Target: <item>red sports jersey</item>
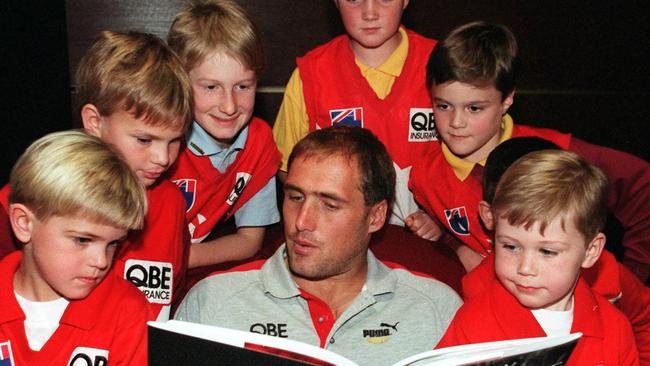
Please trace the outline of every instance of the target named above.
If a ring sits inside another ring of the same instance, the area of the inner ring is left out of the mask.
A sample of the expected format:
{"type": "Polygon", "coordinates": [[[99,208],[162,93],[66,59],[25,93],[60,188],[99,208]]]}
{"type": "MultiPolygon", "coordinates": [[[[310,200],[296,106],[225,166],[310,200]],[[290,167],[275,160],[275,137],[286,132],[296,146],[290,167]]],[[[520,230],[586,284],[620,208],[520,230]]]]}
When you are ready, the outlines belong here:
{"type": "Polygon", "coordinates": [[[355,57],[349,45],[348,35],[342,35],[311,51],[297,60],[309,122],[309,130],[342,124],[368,128],[383,142],[395,163],[402,169],[409,167],[418,157],[431,153],[439,143],[426,143],[437,139],[433,117],[432,102],[426,85],[425,70],[429,55],[436,42],[407,30],[409,45],[407,57],[400,75],[396,78],[389,94],[383,100],[379,99],[359,70],[355,62],[355,57]]]}
{"type": "Polygon", "coordinates": [[[185,221],[184,209],[185,203],[177,188],[169,181],[164,180],[147,190],[148,209],[143,231],[131,233],[128,240],[117,254],[112,271],[133,283],[147,298],[151,306],[152,319],[169,320],[172,301],[176,300],[184,280],[187,264],[189,245],[189,235],[185,221]]]}
{"type": "Polygon", "coordinates": [[[84,299],[70,302],[62,316],[59,327],[39,351],[33,351],[29,346],[24,327],[25,315],[14,295],[13,279],[22,257],[22,252],[17,251],[4,258],[0,263],[0,335],[0,351],[6,359],[7,353],[11,359],[9,365],[147,365],[147,333],[146,322],[150,314],[145,300],[141,293],[127,282],[109,272],[103,282],[84,299]]]}
{"type": "Polygon", "coordinates": [[[193,243],[204,239],[220,221],[228,219],[246,202],[264,187],[277,171],[281,157],[273,139],[271,130],[267,123],[260,119],[254,117],[249,124],[248,138],[244,149],[238,153],[235,161],[227,168],[225,173],[220,173],[206,156],[197,156],[184,147],[175,165],[170,171],[170,179],[177,184],[186,199],[186,216],[193,243]]]}
{"type": "MultiPolygon", "coordinates": [[[[573,322],[570,333],[579,332],[583,333],[567,364],[572,365],[639,365],[638,354],[630,325],[626,318],[606,300],[592,291],[583,279],[579,279],[574,294],[573,322]]],[[[479,296],[471,299],[461,306],[437,348],[466,344],[532,337],[546,336],[544,331],[528,308],[523,307],[498,281],[493,281],[490,288],[479,296]]]]}
{"type": "MultiPolygon", "coordinates": [[[[482,167],[477,164],[470,175],[463,181],[457,178],[452,167],[445,158],[440,147],[434,153],[416,163],[412,168],[409,183],[409,187],[413,193],[416,201],[433,217],[437,217],[454,235],[475,251],[485,256],[491,251],[491,234],[484,229],[478,215],[478,204],[482,199],[482,167]]],[[[546,139],[565,149],[569,147],[571,136],[548,129],[536,128],[520,125],[513,125],[512,137],[522,137],[535,136],[546,139]]]]}
{"type": "MultiPolygon", "coordinates": [[[[609,301],[626,316],[631,325],[642,364],[650,364],[650,288],[645,286],[624,266],[616,260],[612,253],[604,250],[594,266],[582,270],[582,276],[593,291],[609,301]]],[[[463,277],[462,282],[463,296],[464,302],[479,297],[492,286],[492,282],[497,280],[494,267],[494,254],[491,254],[473,270],[463,277]]]]}

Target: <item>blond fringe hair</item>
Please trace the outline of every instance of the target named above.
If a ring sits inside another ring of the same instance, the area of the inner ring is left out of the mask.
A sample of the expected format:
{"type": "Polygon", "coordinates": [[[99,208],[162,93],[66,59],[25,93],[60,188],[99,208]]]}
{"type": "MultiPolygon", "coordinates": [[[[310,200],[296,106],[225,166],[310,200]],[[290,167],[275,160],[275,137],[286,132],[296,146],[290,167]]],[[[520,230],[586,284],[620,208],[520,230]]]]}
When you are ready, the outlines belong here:
{"type": "Polygon", "coordinates": [[[539,222],[542,235],[547,226],[558,217],[562,218],[561,224],[564,229],[567,220],[572,220],[575,227],[589,241],[603,229],[607,212],[607,201],[609,189],[607,177],[600,169],[587,163],[584,159],[572,152],[560,150],[540,150],[526,155],[518,160],[507,169],[497,185],[492,206],[493,215],[497,220],[506,219],[512,225],[517,226],[524,225],[526,229],[539,222]]]}
{"type": "Polygon", "coordinates": [[[178,55],[188,71],[196,67],[214,52],[223,52],[236,59],[249,69],[254,71],[258,78],[264,67],[264,56],[262,44],[257,28],[246,12],[236,2],[229,0],[209,0],[207,1],[197,1],[184,9],[176,15],[170,28],[167,39],[168,44],[178,55]]]}
{"type": "Polygon", "coordinates": [[[81,105],[92,104],[96,106],[102,116],[110,116],[115,110],[120,109],[131,113],[137,118],[145,117],[145,121],[150,124],[168,127],[179,127],[185,130],[192,120],[192,98],[190,81],[181,62],[172,50],[159,38],[155,35],[133,31],[126,33],[103,31],[98,36],[81,60],[77,69],[76,78],[78,86],[78,94],[81,105]]]}
{"type": "Polygon", "coordinates": [[[32,210],[39,220],[46,220],[53,216],[79,215],[96,221],[130,229],[139,229],[143,227],[147,206],[147,201],[145,189],[127,165],[110,148],[97,138],[80,131],[72,130],[49,134],[39,139],[29,146],[14,166],[11,173],[9,203],[22,203],[32,210]]]}

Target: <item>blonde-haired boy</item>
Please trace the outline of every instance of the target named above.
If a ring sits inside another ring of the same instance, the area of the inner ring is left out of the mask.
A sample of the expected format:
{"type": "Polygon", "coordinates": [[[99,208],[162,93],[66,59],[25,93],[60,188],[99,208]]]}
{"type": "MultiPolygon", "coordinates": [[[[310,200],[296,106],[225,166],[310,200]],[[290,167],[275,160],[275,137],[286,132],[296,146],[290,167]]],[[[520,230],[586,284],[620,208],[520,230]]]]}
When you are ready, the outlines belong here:
{"type": "Polygon", "coordinates": [[[108,147],[98,139],[78,131],[66,131],[48,135],[34,142],[18,160],[11,173],[8,214],[16,237],[23,244],[23,249],[9,254],[0,263],[0,342],[4,359],[10,358],[13,365],[74,364],[78,358],[94,364],[146,364],[146,321],[149,317],[148,305],[139,291],[122,279],[110,273],[113,257],[117,249],[126,238],[129,230],[143,228],[147,206],[145,190],[126,164],[108,147]]]}
{"type": "Polygon", "coordinates": [[[131,238],[122,251],[116,255],[115,272],[129,280],[143,292],[151,304],[153,316],[160,320],[168,320],[172,303],[181,294],[180,287],[184,280],[187,263],[188,236],[184,218],[184,201],[175,186],[162,177],[178,156],[182,137],[191,119],[191,90],[188,78],[178,56],[159,38],[148,33],[104,31],[100,33],[81,60],[77,72],[78,94],[81,104],[81,117],[85,131],[100,138],[118,152],[147,189],[149,208],[143,230],[131,238]]]}
{"type": "Polygon", "coordinates": [[[491,210],[492,218],[495,224],[494,263],[496,278],[482,294],[467,301],[459,310],[438,347],[443,347],[461,344],[581,332],[582,336],[568,362],[569,365],[605,364],[632,365],[638,364],[638,353],[630,325],[627,319],[604,298],[592,291],[581,275],[581,269],[593,266],[599,258],[605,243],[605,237],[602,232],[607,212],[608,181],[604,173],[574,153],[560,150],[543,150],[528,154],[514,163],[503,175],[497,186],[491,210]],[[479,319],[482,326],[475,327],[479,319]]]}
{"type": "Polygon", "coordinates": [[[251,19],[239,5],[229,0],[202,1],[187,7],[177,14],[168,33],[168,44],[179,56],[188,72],[193,92],[193,123],[186,136],[186,143],[170,176],[185,195],[187,206],[186,216],[193,243],[190,248],[189,267],[205,266],[251,257],[261,248],[266,226],[276,223],[280,220],[277,204],[275,176],[280,158],[267,122],[253,116],[256,88],[264,63],[261,40],[251,19]],[[216,233],[214,229],[217,225],[233,216],[237,230],[231,234],[216,233]]]}

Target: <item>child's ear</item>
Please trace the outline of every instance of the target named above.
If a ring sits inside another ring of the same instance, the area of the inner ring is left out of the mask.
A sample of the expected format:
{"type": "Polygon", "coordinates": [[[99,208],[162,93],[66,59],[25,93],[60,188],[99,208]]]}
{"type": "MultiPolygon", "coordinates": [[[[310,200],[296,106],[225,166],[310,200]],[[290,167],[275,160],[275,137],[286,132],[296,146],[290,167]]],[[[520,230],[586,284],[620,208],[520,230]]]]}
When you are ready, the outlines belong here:
{"type": "Polygon", "coordinates": [[[404,0],[403,3],[402,10],[405,10],[409,3],[409,0],[404,0]]]}
{"type": "Polygon", "coordinates": [[[32,231],[35,217],[32,211],[26,206],[22,204],[14,203],[9,205],[9,219],[16,238],[23,243],[29,243],[31,239],[32,231]]]}
{"type": "Polygon", "coordinates": [[[489,203],[483,200],[478,203],[478,208],[479,216],[484,225],[487,230],[492,231],[494,230],[494,219],[493,215],[491,211],[491,207],[489,203]]]}
{"type": "Polygon", "coordinates": [[[81,117],[84,129],[91,135],[101,138],[101,128],[103,119],[99,111],[95,105],[89,103],[84,105],[81,110],[81,117]]]}
{"type": "Polygon", "coordinates": [[[587,246],[585,257],[581,267],[584,268],[589,268],[593,266],[599,258],[605,245],[606,239],[605,235],[602,233],[598,233],[587,246]]]}
{"type": "Polygon", "coordinates": [[[503,100],[501,106],[501,113],[502,115],[506,114],[509,109],[514,102],[514,98],[515,90],[512,90],[503,100]]]}

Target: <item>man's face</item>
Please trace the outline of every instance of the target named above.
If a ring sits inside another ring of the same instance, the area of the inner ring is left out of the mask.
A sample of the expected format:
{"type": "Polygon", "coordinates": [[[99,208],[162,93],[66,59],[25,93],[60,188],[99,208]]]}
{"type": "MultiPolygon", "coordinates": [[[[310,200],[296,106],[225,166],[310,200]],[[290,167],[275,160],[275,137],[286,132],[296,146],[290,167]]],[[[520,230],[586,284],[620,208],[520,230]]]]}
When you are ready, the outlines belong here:
{"type": "Polygon", "coordinates": [[[231,144],[239,132],[251,119],[254,107],[257,80],[255,72],[247,68],[238,60],[223,52],[214,52],[189,72],[193,92],[194,108],[194,117],[201,127],[206,131],[217,141],[224,144],[231,144]]]}
{"type": "Polygon", "coordinates": [[[396,48],[399,42],[398,33],[397,33],[401,20],[402,13],[408,4],[408,0],[337,0],[337,5],[346,31],[354,42],[360,46],[367,49],[374,49],[388,44],[392,42],[396,48]]]}
{"type": "Polygon", "coordinates": [[[367,248],[371,233],[380,229],[384,221],[386,209],[385,200],[371,207],[367,207],[361,189],[361,177],[357,167],[356,159],[347,159],[338,154],[328,156],[316,155],[298,158],[292,162],[284,187],[285,195],[283,209],[289,268],[295,276],[310,280],[324,279],[362,271],[365,275],[367,248]]]}
{"type": "Polygon", "coordinates": [[[145,187],[151,187],[159,178],[175,161],[178,156],[181,142],[183,135],[182,124],[178,123],[172,126],[158,126],[147,123],[143,117],[135,118],[131,113],[119,109],[107,117],[101,117],[101,121],[97,128],[87,131],[98,137],[107,144],[112,146],[121,156],[145,187]]]}
{"type": "Polygon", "coordinates": [[[504,218],[499,218],[496,223],[495,236],[495,268],[497,277],[508,291],[513,294],[522,305],[529,308],[562,311],[570,309],[573,292],[581,268],[591,266],[595,260],[593,256],[594,242],[588,243],[570,220],[565,220],[563,228],[559,217],[549,224],[542,235],[537,222],[527,229],[523,226],[513,226],[504,218]]]}
{"type": "Polygon", "coordinates": [[[438,84],[434,84],[431,91],[433,102],[436,128],[445,144],[454,154],[471,162],[479,162],[486,158],[490,152],[497,146],[501,135],[501,124],[502,118],[514,100],[512,94],[502,100],[502,93],[492,86],[483,88],[455,81],[438,84]]]}

